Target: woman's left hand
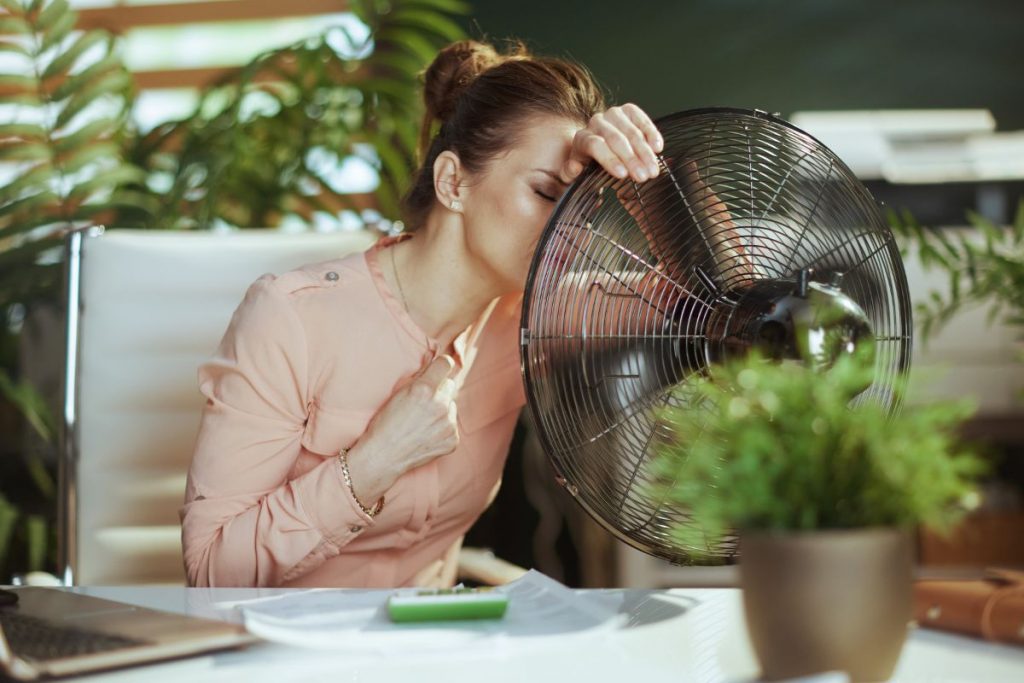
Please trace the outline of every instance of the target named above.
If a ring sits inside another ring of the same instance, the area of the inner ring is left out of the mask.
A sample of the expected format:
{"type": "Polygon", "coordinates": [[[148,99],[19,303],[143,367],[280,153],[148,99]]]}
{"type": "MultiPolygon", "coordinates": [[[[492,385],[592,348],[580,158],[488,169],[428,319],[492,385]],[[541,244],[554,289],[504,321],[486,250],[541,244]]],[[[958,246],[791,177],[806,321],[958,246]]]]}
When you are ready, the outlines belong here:
{"type": "Polygon", "coordinates": [[[630,177],[637,182],[643,182],[657,176],[659,171],[658,155],[664,147],[663,138],[648,115],[636,104],[628,103],[594,115],[586,126],[575,134],[570,155],[560,172],[564,180],[571,182],[580,174],[591,159],[595,160],[612,175],[618,178],[630,177]]]}

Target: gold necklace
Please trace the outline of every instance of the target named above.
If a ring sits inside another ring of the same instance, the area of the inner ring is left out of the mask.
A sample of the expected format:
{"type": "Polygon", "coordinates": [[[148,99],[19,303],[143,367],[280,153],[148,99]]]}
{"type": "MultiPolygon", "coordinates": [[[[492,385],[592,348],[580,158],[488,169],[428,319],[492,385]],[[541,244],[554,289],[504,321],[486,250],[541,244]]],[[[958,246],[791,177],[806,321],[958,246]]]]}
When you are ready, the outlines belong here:
{"type": "Polygon", "coordinates": [[[407,314],[409,313],[408,305],[406,299],[402,285],[399,277],[396,263],[395,248],[398,245],[393,245],[390,247],[391,255],[391,261],[393,273],[396,283],[397,284],[403,307],[407,314]]]}

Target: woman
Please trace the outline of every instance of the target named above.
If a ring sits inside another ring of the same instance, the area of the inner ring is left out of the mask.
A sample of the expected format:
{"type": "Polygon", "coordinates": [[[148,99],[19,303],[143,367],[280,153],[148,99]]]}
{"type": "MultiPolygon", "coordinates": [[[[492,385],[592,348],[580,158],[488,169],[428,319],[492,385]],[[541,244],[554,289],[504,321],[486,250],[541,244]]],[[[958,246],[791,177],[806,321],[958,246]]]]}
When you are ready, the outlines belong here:
{"type": "Polygon", "coordinates": [[[215,358],[200,368],[200,387],[207,400],[182,510],[184,558],[190,585],[285,586],[355,586],[452,585],[462,536],[495,496],[519,409],[524,403],[517,348],[519,310],[530,260],[556,199],[592,159],[617,177],[644,181],[657,175],[662,139],[647,115],[633,104],[605,109],[601,94],[584,68],[562,60],[531,57],[522,48],[503,56],[486,44],[466,40],[443,49],[425,73],[426,112],[421,139],[424,163],[405,199],[406,234],[381,240],[366,253],[311,265],[277,276],[265,275],[252,285],[235,313],[215,358]]]}

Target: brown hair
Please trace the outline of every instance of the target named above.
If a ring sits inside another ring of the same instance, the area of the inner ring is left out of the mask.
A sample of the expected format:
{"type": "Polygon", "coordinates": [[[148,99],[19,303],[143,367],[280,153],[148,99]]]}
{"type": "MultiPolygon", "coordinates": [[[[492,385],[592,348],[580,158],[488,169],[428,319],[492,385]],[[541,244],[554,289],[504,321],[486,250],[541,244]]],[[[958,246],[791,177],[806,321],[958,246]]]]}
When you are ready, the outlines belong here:
{"type": "Polygon", "coordinates": [[[401,202],[407,229],[414,230],[422,225],[435,200],[433,169],[437,156],[443,151],[451,150],[457,154],[463,166],[471,173],[482,171],[494,157],[517,144],[526,119],[531,115],[548,114],[587,123],[590,117],[604,109],[604,97],[587,68],[566,60],[531,56],[523,44],[516,42],[507,54],[499,54],[491,44],[466,39],[444,47],[423,74],[425,110],[419,141],[420,168],[413,176],[413,184],[401,202]]]}

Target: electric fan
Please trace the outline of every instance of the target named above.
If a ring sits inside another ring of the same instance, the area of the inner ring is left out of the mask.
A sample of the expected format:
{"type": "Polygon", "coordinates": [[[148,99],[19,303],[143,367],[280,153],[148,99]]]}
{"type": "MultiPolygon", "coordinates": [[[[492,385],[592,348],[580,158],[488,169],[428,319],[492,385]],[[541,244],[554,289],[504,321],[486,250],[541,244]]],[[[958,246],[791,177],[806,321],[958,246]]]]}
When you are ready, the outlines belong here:
{"type": "MultiPolygon", "coordinates": [[[[714,364],[757,349],[768,358],[825,368],[840,355],[862,349],[873,356],[874,381],[855,401],[878,400],[891,411],[899,409],[897,385],[910,360],[911,328],[907,282],[896,244],[869,192],[837,156],[810,135],[765,112],[718,108],[679,112],[656,121],[665,141],[659,177],[642,184],[613,178],[593,163],[561,198],[541,236],[526,285],[521,324],[521,359],[528,401],[539,437],[560,482],[589,514],[623,542],[677,564],[689,564],[691,548],[681,547],[669,534],[674,525],[692,523],[685,510],[651,498],[644,486],[652,481],[651,462],[658,439],[672,438],[671,427],[657,420],[656,412],[665,405],[701,409],[687,393],[687,380],[710,371],[714,364]]],[[[705,555],[728,561],[736,552],[735,537],[727,537],[718,547],[701,549],[705,555]]]]}

